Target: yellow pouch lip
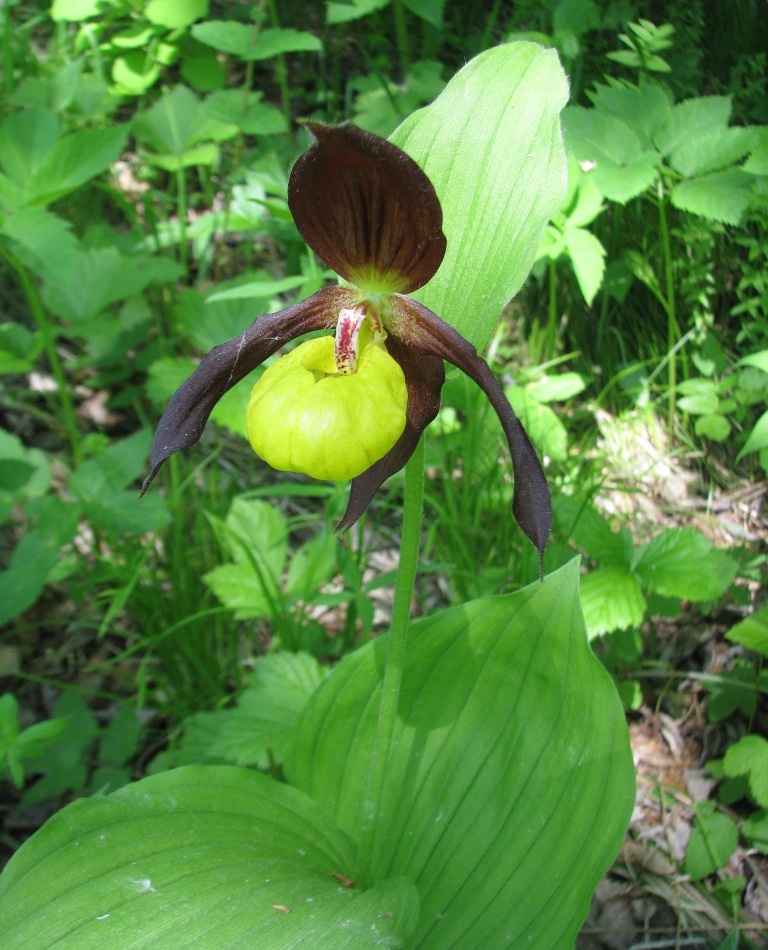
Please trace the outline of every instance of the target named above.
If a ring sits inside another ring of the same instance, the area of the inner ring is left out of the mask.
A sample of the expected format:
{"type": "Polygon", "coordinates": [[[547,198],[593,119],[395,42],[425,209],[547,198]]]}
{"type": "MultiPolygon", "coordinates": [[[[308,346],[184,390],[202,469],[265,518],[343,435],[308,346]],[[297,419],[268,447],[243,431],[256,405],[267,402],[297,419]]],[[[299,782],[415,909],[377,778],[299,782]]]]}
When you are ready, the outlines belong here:
{"type": "Polygon", "coordinates": [[[407,389],[402,368],[380,345],[368,344],[361,353],[354,374],[336,374],[333,337],[327,336],[307,341],[281,358],[267,370],[253,388],[246,413],[248,438],[255,452],[276,470],[299,472],[318,479],[347,480],[361,474],[389,451],[403,432],[406,420],[407,389]]]}

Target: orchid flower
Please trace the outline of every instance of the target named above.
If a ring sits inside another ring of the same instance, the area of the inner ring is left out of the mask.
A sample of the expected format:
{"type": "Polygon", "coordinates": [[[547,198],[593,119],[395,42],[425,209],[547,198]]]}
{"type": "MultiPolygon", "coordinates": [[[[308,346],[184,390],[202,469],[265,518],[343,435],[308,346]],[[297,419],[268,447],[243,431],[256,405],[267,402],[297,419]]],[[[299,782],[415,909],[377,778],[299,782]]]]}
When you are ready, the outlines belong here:
{"type": "Polygon", "coordinates": [[[407,463],[425,429],[438,413],[446,359],[474,380],[483,390],[498,415],[509,445],[515,476],[513,515],[542,557],[550,529],[552,503],[536,452],[491,370],[472,345],[452,327],[409,295],[435,276],[446,251],[441,205],[431,182],[415,162],[394,144],[350,124],[332,125],[306,121],[313,143],[295,164],[288,184],[288,204],[303,240],[344,280],[278,312],[260,316],[242,335],[211,350],[172,397],[156,429],[145,491],[168,456],[197,442],[214,405],[233,386],[286,343],[308,332],[335,327],[335,337],[317,337],[297,346],[267,369],[253,388],[247,412],[247,432],[254,451],[278,470],[302,472],[317,478],[352,479],[350,498],[339,528],[346,529],[358,520],[383,482],[407,463]]]}

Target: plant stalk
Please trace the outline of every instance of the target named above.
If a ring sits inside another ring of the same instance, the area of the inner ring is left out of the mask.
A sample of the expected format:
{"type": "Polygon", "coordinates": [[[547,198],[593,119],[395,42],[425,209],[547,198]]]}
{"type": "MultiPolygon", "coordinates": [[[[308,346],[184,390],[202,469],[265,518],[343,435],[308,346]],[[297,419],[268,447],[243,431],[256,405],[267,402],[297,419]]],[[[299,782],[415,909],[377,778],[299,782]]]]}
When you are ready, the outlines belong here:
{"type": "Polygon", "coordinates": [[[664,185],[660,180],[658,196],[659,218],[665,277],[665,293],[667,318],[667,348],[669,357],[668,370],[669,404],[669,427],[674,428],[676,408],[677,364],[676,356],[680,333],[676,316],[676,307],[672,252],[666,209],[666,200],[663,189],[664,185]]]}
{"type": "Polygon", "coordinates": [[[400,556],[385,666],[382,681],[378,720],[372,753],[354,876],[357,887],[367,887],[371,882],[371,865],[379,823],[378,819],[397,716],[400,689],[403,676],[408,627],[419,553],[423,503],[424,459],[424,439],[422,438],[406,466],[404,506],[400,556]]]}

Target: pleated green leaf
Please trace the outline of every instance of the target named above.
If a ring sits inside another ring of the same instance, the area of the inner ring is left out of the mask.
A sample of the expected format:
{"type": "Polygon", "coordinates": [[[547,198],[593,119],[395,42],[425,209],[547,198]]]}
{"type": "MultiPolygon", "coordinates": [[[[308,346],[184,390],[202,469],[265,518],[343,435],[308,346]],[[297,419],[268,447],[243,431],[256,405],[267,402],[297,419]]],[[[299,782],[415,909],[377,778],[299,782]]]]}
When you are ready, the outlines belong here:
{"type": "Polygon", "coordinates": [[[105,950],[175,950],[179,948],[266,948],[280,950],[304,946],[319,950],[401,948],[419,913],[415,889],[404,881],[389,882],[363,893],[347,885],[354,852],[349,840],[316,805],[300,793],[252,771],[224,766],[194,766],[163,773],[126,787],[108,797],[77,801],[57,814],[17,852],[0,880],[0,945],[5,950],[105,950]]]}
{"type": "Polygon", "coordinates": [[[390,138],[416,160],[430,177],[442,204],[447,252],[438,273],[414,296],[453,325],[480,350],[489,342],[504,307],[517,292],[530,269],[546,223],[561,207],[566,195],[567,169],[558,116],[568,97],[568,84],[555,52],[532,43],[520,42],[498,46],[477,56],[458,73],[431,105],[412,114],[390,138]]]}
{"type": "Polygon", "coordinates": [[[579,566],[576,559],[562,570],[515,594],[473,601],[411,625],[394,742],[381,803],[365,801],[387,639],[385,635],[345,659],[309,702],[285,762],[290,781],[330,811],[343,829],[354,836],[364,813],[375,815],[377,831],[370,872],[374,881],[402,875],[417,884],[422,912],[408,950],[472,950],[522,946],[544,950],[571,946],[588,908],[591,893],[621,844],[634,801],[634,775],[626,725],[618,698],[607,674],[588,647],[578,596],[579,566]]]}

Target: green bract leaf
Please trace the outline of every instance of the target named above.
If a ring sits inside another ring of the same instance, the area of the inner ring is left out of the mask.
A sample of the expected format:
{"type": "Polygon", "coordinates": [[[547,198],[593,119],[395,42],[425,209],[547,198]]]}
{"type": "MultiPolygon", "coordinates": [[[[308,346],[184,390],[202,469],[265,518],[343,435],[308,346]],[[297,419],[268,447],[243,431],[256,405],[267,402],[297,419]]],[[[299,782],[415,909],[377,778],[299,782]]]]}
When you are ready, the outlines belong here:
{"type": "Polygon", "coordinates": [[[566,191],[566,162],[557,118],[568,97],[567,81],[554,52],[529,43],[515,43],[492,48],[474,59],[453,78],[438,98],[429,106],[411,115],[390,138],[420,164],[434,185],[443,207],[443,229],[448,241],[447,252],[438,273],[414,296],[452,325],[480,350],[487,344],[509,299],[517,292],[532,264],[547,220],[562,206],[566,191]]]}
{"type": "Polygon", "coordinates": [[[625,720],[616,692],[606,672],[588,648],[578,604],[578,560],[565,568],[516,594],[471,602],[412,624],[391,754],[381,803],[366,802],[387,635],[380,637],[343,660],[310,701],[285,760],[289,779],[330,811],[343,828],[354,834],[366,814],[377,826],[370,875],[375,882],[401,873],[416,884],[423,905],[418,926],[407,946],[413,950],[474,950],[501,946],[570,947],[588,908],[591,892],[621,843],[634,800],[634,776],[625,720]]]}
{"type": "Polygon", "coordinates": [[[340,882],[349,875],[354,853],[348,837],[335,826],[329,815],[304,795],[255,772],[224,766],[178,768],[122,789],[108,797],[77,801],[58,813],[14,855],[0,881],[0,925],[4,950],[28,950],[32,947],[68,946],[80,948],[108,946],[113,950],[135,950],[139,947],[267,947],[271,950],[289,950],[302,944],[317,950],[369,950],[402,947],[419,913],[415,889],[405,881],[392,881],[362,893],[340,882]]]}

